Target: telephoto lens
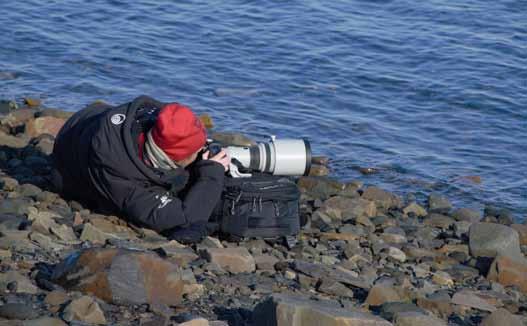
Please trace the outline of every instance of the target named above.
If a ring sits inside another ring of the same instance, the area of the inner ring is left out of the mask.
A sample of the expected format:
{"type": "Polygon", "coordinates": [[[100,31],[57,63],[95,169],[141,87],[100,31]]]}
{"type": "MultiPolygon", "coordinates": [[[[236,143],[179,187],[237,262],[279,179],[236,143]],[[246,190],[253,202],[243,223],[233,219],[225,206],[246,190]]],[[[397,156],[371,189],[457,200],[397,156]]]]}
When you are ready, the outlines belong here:
{"type": "Polygon", "coordinates": [[[308,175],[311,165],[311,160],[312,156],[310,142],[305,139],[282,139],[278,140],[274,137],[271,137],[271,141],[267,142],[257,143],[256,145],[243,147],[239,146],[230,146],[226,147],[227,153],[242,166],[244,170],[251,171],[257,171],[276,175],[293,176],[308,175]]]}

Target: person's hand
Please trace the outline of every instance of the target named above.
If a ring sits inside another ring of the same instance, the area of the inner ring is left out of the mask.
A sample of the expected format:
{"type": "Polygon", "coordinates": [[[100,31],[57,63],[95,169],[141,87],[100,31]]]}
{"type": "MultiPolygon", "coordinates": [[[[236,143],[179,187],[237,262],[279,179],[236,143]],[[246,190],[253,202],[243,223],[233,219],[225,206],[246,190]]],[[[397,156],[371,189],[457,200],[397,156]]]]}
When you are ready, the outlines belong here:
{"type": "Polygon", "coordinates": [[[223,148],[220,152],[211,158],[209,158],[210,153],[209,152],[209,151],[204,152],[202,158],[205,160],[209,160],[217,162],[223,165],[226,172],[227,170],[228,172],[231,161],[230,157],[224,149],[223,148]]]}

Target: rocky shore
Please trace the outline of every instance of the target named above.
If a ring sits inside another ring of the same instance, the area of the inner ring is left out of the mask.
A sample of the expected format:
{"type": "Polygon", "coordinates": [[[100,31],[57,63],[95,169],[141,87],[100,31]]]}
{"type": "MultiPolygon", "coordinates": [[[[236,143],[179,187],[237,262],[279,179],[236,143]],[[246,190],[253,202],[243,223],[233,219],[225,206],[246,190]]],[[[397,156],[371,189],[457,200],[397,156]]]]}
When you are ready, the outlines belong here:
{"type": "MultiPolygon", "coordinates": [[[[27,99],[24,104],[0,101],[0,325],[275,325],[279,326],[420,325],[527,325],[527,224],[516,224],[509,212],[488,206],[483,212],[453,207],[448,199],[438,194],[431,194],[426,202],[417,202],[410,194],[402,197],[359,181],[344,183],[327,176],[327,160],[319,159],[312,176],[297,178],[302,193],[301,212],[306,224],[295,243],[278,240],[251,239],[236,244],[212,235],[197,245],[187,246],[171,241],[150,230],[138,228],[115,216],[100,215],[73,201],[65,201],[50,185],[50,159],[55,135],[71,113],[54,109],[42,109],[38,101],[27,99]]],[[[244,140],[235,135],[222,135],[235,143],[244,140]]]]}

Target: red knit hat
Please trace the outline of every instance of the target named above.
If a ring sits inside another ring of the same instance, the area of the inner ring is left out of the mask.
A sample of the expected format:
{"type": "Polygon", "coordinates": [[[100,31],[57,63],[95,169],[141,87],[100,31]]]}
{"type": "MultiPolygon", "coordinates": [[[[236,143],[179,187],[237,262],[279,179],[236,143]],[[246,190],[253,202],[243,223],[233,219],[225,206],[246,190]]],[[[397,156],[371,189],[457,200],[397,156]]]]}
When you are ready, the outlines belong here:
{"type": "Polygon", "coordinates": [[[172,103],[166,105],[161,109],[156,122],[152,130],[152,137],[157,146],[163,150],[171,159],[178,161],[188,157],[205,145],[207,134],[201,122],[188,107],[177,103],[172,103]]]}

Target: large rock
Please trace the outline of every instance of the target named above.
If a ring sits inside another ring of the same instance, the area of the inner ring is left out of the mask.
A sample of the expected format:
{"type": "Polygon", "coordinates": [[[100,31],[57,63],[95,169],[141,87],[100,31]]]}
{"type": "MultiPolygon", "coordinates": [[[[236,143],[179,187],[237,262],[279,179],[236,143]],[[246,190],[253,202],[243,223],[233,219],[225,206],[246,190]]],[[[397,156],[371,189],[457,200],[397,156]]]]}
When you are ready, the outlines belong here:
{"type": "Polygon", "coordinates": [[[210,262],[215,263],[227,271],[233,273],[253,272],[256,268],[255,261],[253,257],[245,247],[237,247],[235,248],[206,248],[201,252],[202,256],[210,262]]]}
{"type": "Polygon", "coordinates": [[[46,117],[41,117],[34,119],[29,120],[26,124],[26,128],[25,133],[30,137],[34,138],[39,136],[43,134],[49,134],[55,137],[58,133],[64,124],[66,120],[64,119],[54,117],[50,116],[44,116],[46,117]]]}
{"type": "Polygon", "coordinates": [[[456,220],[460,221],[464,221],[468,222],[475,223],[479,222],[481,219],[481,213],[475,210],[467,208],[459,208],[452,213],[452,215],[456,220]]]}
{"type": "Polygon", "coordinates": [[[315,177],[307,176],[303,176],[305,177],[300,177],[297,183],[299,189],[314,198],[325,200],[331,196],[336,195],[344,189],[345,185],[335,180],[328,178],[315,177]]]}
{"type": "Polygon", "coordinates": [[[0,130],[0,146],[5,146],[13,148],[23,148],[27,146],[29,141],[29,138],[17,137],[10,135],[9,135],[0,130]]]}
{"type": "Polygon", "coordinates": [[[7,289],[8,285],[15,283],[16,285],[16,292],[21,293],[35,294],[38,292],[38,288],[33,284],[30,279],[15,270],[11,270],[0,274],[0,289],[3,293],[7,289]]]}
{"type": "Polygon", "coordinates": [[[392,208],[398,208],[402,207],[402,202],[401,198],[392,193],[389,192],[377,187],[371,186],[366,188],[361,197],[368,200],[374,201],[377,207],[378,208],[386,210],[392,208]]]}
{"type": "Polygon", "coordinates": [[[343,309],[335,305],[328,302],[316,301],[279,294],[274,294],[256,306],[253,315],[253,326],[317,326],[321,325],[328,326],[387,326],[392,324],[381,318],[368,313],[343,309]]]}
{"type": "Polygon", "coordinates": [[[452,209],[452,205],[448,199],[446,197],[436,193],[433,193],[429,195],[428,200],[429,211],[433,212],[442,213],[447,213],[452,209]]]}
{"type": "Polygon", "coordinates": [[[363,217],[372,217],[376,215],[377,211],[375,203],[371,201],[361,198],[349,198],[340,196],[336,196],[330,198],[324,202],[323,208],[328,209],[332,209],[337,210],[341,212],[342,220],[345,221],[352,220],[363,217]]]}
{"type": "Polygon", "coordinates": [[[396,315],[395,320],[395,326],[422,326],[424,325],[429,326],[446,326],[447,323],[440,319],[434,316],[427,315],[419,312],[407,311],[409,312],[403,312],[396,315]]]}
{"type": "Polygon", "coordinates": [[[520,317],[512,314],[508,311],[506,309],[500,308],[489,315],[482,320],[481,326],[522,326],[523,323],[520,317]]]}
{"type": "Polygon", "coordinates": [[[397,292],[393,287],[381,285],[376,285],[371,288],[365,301],[368,305],[373,306],[379,306],[386,302],[396,302],[401,301],[401,298],[397,292]]]}
{"type": "Polygon", "coordinates": [[[517,231],[519,235],[520,245],[527,245],[527,224],[512,224],[511,227],[512,228],[517,231]]]}
{"type": "Polygon", "coordinates": [[[152,253],[133,250],[119,249],[97,249],[93,248],[72,254],[58,265],[53,272],[52,280],[66,289],[94,295],[108,302],[118,304],[141,304],[145,303],[174,305],[179,303],[182,295],[184,283],[181,270],[178,266],[167,261],[152,253]]]}
{"type": "Polygon", "coordinates": [[[520,248],[519,235],[515,230],[507,226],[493,223],[474,223],[469,230],[469,246],[471,254],[476,257],[494,257],[498,255],[502,255],[517,258],[523,258],[520,248]]]}
{"type": "Polygon", "coordinates": [[[102,325],[106,324],[106,319],[103,312],[96,301],[92,298],[88,296],[84,296],[72,301],[64,310],[64,320],[70,322],[75,321],[79,321],[84,322],[89,324],[102,325]]]}
{"type": "Polygon", "coordinates": [[[30,319],[36,318],[38,315],[38,311],[33,308],[31,304],[23,303],[7,303],[0,306],[0,317],[8,319],[17,319],[21,320],[30,319]]]}
{"type": "Polygon", "coordinates": [[[467,290],[463,289],[463,290],[456,292],[452,298],[452,303],[455,304],[485,311],[489,311],[492,312],[496,310],[496,307],[481,297],[479,296],[477,292],[471,290],[467,290]]]}
{"type": "Polygon", "coordinates": [[[512,258],[505,256],[497,256],[494,260],[488,272],[487,277],[489,280],[494,281],[506,286],[510,286],[513,285],[518,286],[523,293],[527,294],[527,264],[526,260],[516,260],[512,258]]]}

